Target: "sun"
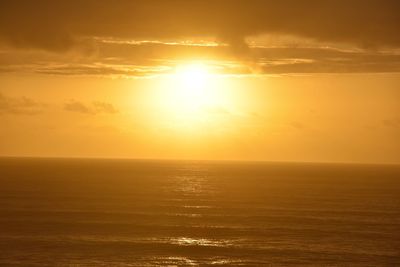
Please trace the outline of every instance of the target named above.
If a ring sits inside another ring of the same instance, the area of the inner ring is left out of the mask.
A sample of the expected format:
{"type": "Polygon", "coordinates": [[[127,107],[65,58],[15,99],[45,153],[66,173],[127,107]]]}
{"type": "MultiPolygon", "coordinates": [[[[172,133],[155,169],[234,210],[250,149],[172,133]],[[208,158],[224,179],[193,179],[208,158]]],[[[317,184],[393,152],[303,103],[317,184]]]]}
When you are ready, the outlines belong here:
{"type": "Polygon", "coordinates": [[[200,62],[186,62],[175,67],[170,73],[158,78],[158,85],[149,94],[148,98],[153,108],[152,114],[157,114],[155,117],[159,123],[167,125],[177,129],[183,132],[188,129],[203,131],[213,125],[218,125],[229,118],[227,117],[230,112],[235,110],[235,98],[224,76],[215,71],[215,67],[211,64],[200,62]]]}
{"type": "Polygon", "coordinates": [[[199,90],[205,87],[210,74],[209,71],[206,65],[205,65],[201,63],[192,63],[190,64],[183,65],[177,67],[176,72],[177,79],[179,80],[182,86],[186,87],[186,89],[199,90]]]}
{"type": "Polygon", "coordinates": [[[177,66],[172,78],[173,79],[170,91],[170,99],[176,106],[180,106],[187,111],[201,108],[202,106],[210,104],[216,100],[213,92],[214,90],[214,84],[210,67],[202,63],[191,63],[177,66]]]}
{"type": "Polygon", "coordinates": [[[191,63],[178,66],[177,65],[174,75],[173,75],[175,91],[174,95],[179,99],[193,106],[198,106],[204,104],[208,101],[212,100],[212,96],[210,94],[210,89],[213,85],[212,76],[210,69],[210,67],[202,63],[191,63]]]}

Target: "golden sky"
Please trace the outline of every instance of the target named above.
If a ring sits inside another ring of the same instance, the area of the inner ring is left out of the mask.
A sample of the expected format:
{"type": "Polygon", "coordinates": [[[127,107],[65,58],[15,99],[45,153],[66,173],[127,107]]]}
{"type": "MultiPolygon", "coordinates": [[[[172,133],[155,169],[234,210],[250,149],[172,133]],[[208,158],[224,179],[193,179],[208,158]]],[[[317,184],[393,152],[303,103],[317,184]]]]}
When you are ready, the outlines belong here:
{"type": "Polygon", "coordinates": [[[350,1],[318,1],[204,0],[66,1],[44,1],[2,0],[0,6],[0,156],[85,157],[246,160],[400,163],[400,27],[400,2],[392,0],[350,1]]]}

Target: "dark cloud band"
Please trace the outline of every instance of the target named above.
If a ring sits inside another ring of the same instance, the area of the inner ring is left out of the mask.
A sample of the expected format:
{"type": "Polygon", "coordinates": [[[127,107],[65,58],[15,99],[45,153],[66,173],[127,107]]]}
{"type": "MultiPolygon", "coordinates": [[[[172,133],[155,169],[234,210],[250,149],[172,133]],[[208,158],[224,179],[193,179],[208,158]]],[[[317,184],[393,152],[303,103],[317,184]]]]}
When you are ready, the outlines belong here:
{"type": "Polygon", "coordinates": [[[354,0],[348,1],[326,0],[307,0],[303,1],[287,0],[278,1],[256,0],[137,0],[98,1],[92,0],[73,1],[61,0],[57,1],[47,0],[30,1],[26,0],[3,0],[0,4],[0,39],[10,45],[23,48],[38,48],[56,51],[64,51],[79,41],[80,37],[96,36],[138,39],[139,38],[155,39],[164,38],[191,38],[197,36],[213,36],[240,48],[244,37],[265,33],[281,33],[302,36],[324,41],[347,42],[368,47],[385,46],[400,47],[399,27],[400,23],[400,2],[395,0],[354,0]]]}

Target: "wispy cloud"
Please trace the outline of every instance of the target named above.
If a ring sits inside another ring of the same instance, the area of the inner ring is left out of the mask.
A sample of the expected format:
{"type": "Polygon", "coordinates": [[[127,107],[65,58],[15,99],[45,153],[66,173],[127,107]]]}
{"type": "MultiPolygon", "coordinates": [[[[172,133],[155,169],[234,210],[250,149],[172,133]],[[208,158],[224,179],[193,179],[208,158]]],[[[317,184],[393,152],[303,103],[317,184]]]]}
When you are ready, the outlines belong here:
{"type": "Polygon", "coordinates": [[[118,113],[118,110],[111,104],[106,102],[102,102],[96,101],[97,102],[93,102],[93,106],[96,113],[106,113],[113,114],[118,113]]]}
{"type": "Polygon", "coordinates": [[[36,101],[30,98],[24,96],[20,97],[12,97],[6,96],[1,93],[0,94],[0,115],[3,114],[27,115],[34,115],[40,113],[44,110],[45,106],[45,104],[36,101]]]}
{"type": "Polygon", "coordinates": [[[64,110],[72,112],[82,113],[89,114],[93,114],[94,112],[87,106],[81,102],[73,100],[70,100],[70,101],[64,104],[64,110]]]}
{"type": "Polygon", "coordinates": [[[103,102],[96,101],[91,104],[85,104],[79,101],[73,100],[74,99],[70,100],[64,104],[64,110],[66,111],[79,113],[86,114],[102,114],[100,113],[107,114],[113,114],[118,113],[118,110],[111,103],[103,102]]]}
{"type": "Polygon", "coordinates": [[[358,49],[359,50],[344,50],[328,47],[249,47],[246,58],[237,57],[229,48],[223,46],[217,47],[176,45],[157,43],[124,44],[106,43],[100,43],[96,55],[74,57],[66,55],[31,51],[27,52],[11,50],[0,53],[0,72],[29,72],[53,75],[70,75],[79,76],[83,75],[121,77],[145,77],[166,74],[170,73],[176,66],[185,62],[199,60],[211,66],[214,72],[221,74],[245,75],[252,74],[320,73],[367,73],[400,72],[400,53],[396,50],[375,51],[358,49]]]}

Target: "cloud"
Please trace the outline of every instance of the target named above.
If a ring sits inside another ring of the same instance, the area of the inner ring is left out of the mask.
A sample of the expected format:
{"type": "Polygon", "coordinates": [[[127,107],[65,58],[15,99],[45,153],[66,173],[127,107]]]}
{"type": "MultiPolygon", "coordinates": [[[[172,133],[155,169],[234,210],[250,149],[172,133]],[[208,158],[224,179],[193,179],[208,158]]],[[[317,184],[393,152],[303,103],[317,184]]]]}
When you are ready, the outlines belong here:
{"type": "Polygon", "coordinates": [[[156,66],[139,66],[137,67],[129,65],[111,64],[87,63],[83,64],[77,63],[71,63],[67,64],[52,64],[37,66],[33,69],[36,73],[58,75],[72,75],[77,76],[84,75],[107,76],[113,76],[136,77],[148,76],[162,73],[156,66]]]}
{"type": "Polygon", "coordinates": [[[325,0],[308,0],[304,1],[288,0],[277,1],[261,0],[126,0],[106,1],[84,0],[80,1],[24,0],[2,0],[0,4],[0,73],[11,72],[30,72],[53,75],[86,75],[128,77],[141,77],[168,73],[178,64],[192,60],[200,60],[212,64],[219,73],[230,74],[342,73],[367,73],[400,72],[400,11],[400,2],[396,0],[351,0],[347,1],[325,0]],[[70,51],[80,50],[79,54],[70,51]]]}
{"type": "Polygon", "coordinates": [[[34,115],[42,112],[45,106],[43,103],[40,103],[30,98],[26,97],[10,97],[6,96],[1,93],[0,94],[0,115],[3,114],[26,115],[34,115]]]}
{"type": "Polygon", "coordinates": [[[78,101],[72,100],[71,100],[67,103],[65,103],[64,108],[64,110],[72,112],[82,113],[89,114],[93,114],[93,112],[89,107],[78,101]]]}
{"type": "Polygon", "coordinates": [[[95,108],[96,113],[107,113],[111,114],[118,113],[118,111],[112,104],[105,102],[93,102],[94,110],[95,108]]]}
{"type": "Polygon", "coordinates": [[[71,112],[81,113],[86,114],[101,114],[99,113],[108,114],[113,114],[118,113],[118,111],[112,104],[105,102],[93,102],[92,105],[87,105],[81,102],[75,100],[71,100],[64,104],[64,110],[71,112]]]}
{"type": "Polygon", "coordinates": [[[77,44],[83,38],[96,36],[135,39],[173,39],[212,36],[229,43],[236,49],[242,50],[245,37],[268,33],[280,33],[311,38],[322,41],[352,43],[366,47],[385,46],[400,46],[399,28],[400,22],[400,2],[396,0],[354,0],[348,1],[326,0],[309,0],[305,1],[287,0],[276,1],[268,0],[149,0],[134,0],[99,1],[91,0],[76,1],[62,0],[57,1],[47,0],[30,1],[26,0],[3,0],[0,4],[0,39],[9,45],[21,48],[34,48],[55,51],[65,51],[77,44]]]}
{"type": "Polygon", "coordinates": [[[400,72],[400,53],[393,51],[341,50],[336,48],[316,47],[249,47],[247,52],[251,58],[251,62],[237,58],[231,50],[224,46],[191,46],[193,45],[151,43],[129,44],[101,43],[96,57],[83,57],[71,59],[66,56],[31,51],[25,52],[17,51],[0,53],[0,71],[29,72],[54,75],[86,75],[124,77],[140,77],[157,75],[169,73],[179,64],[192,60],[199,60],[203,61],[212,67],[213,71],[224,74],[275,74],[298,73],[367,73],[400,72]]]}

